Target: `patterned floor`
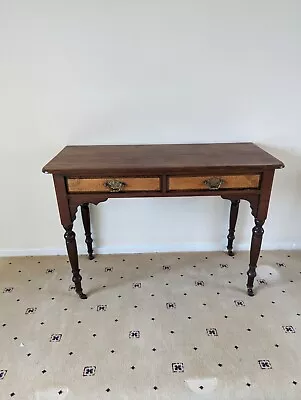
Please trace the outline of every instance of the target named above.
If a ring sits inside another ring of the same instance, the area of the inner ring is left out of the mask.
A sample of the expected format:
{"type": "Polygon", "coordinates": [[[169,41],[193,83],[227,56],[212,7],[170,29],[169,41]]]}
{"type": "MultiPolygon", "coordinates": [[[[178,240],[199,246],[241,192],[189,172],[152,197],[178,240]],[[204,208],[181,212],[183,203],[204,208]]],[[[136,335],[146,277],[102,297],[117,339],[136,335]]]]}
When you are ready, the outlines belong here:
{"type": "Polygon", "coordinates": [[[183,400],[205,399],[222,400],[301,399],[301,252],[263,252],[256,282],[256,295],[253,299],[246,295],[245,287],[248,253],[241,252],[232,258],[223,253],[150,254],[124,255],[101,255],[91,262],[84,256],[80,257],[84,290],[89,297],[80,301],[70,283],[70,271],[66,257],[35,257],[0,259],[1,282],[0,292],[0,399],[37,400],[68,399],[89,400],[134,400],[138,399],[183,400]]]}

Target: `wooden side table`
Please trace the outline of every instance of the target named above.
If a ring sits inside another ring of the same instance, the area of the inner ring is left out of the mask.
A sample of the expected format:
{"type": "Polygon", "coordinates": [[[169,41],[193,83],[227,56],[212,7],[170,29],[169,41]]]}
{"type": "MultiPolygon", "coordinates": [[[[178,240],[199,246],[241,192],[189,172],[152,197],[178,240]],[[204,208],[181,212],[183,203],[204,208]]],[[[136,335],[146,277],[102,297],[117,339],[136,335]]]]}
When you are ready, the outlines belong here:
{"type": "Polygon", "coordinates": [[[82,299],[88,298],[82,290],[77,248],[73,225],[79,205],[81,210],[89,258],[93,259],[92,241],[90,225],[89,203],[97,204],[111,198],[202,196],[220,196],[231,201],[229,232],[227,249],[229,256],[233,255],[233,243],[240,200],[249,201],[255,222],[252,234],[247,284],[247,291],[250,296],[254,295],[253,286],[263,233],[263,226],[267,216],[275,169],[285,167],[282,162],[252,143],[226,143],[224,144],[191,144],[106,146],[67,146],[43,168],[43,172],[53,174],[54,182],[61,222],[65,230],[65,239],[76,291],[82,299]]]}

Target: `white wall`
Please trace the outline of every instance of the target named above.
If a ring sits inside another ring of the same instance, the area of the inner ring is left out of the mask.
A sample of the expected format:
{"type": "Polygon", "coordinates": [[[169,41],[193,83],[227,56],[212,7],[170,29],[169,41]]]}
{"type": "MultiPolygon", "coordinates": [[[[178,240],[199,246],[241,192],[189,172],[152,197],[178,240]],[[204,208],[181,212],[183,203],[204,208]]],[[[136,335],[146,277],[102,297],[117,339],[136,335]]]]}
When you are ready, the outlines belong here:
{"type": "MultiPolygon", "coordinates": [[[[254,141],[286,163],[286,169],[277,172],[264,242],[264,248],[301,248],[301,85],[300,80],[301,62],[301,0],[63,0],[0,0],[0,126],[1,144],[0,171],[1,177],[0,254],[42,254],[64,251],[63,232],[59,221],[51,176],[41,174],[41,167],[66,144],[114,144],[254,141]]],[[[165,199],[110,200],[92,211],[96,245],[104,251],[203,250],[224,248],[227,231],[229,202],[216,198],[179,198],[165,199]]],[[[252,223],[249,207],[246,203],[241,210],[236,243],[241,248],[248,248],[252,223]]],[[[82,248],[83,234],[77,221],[78,240],[82,248]]]]}

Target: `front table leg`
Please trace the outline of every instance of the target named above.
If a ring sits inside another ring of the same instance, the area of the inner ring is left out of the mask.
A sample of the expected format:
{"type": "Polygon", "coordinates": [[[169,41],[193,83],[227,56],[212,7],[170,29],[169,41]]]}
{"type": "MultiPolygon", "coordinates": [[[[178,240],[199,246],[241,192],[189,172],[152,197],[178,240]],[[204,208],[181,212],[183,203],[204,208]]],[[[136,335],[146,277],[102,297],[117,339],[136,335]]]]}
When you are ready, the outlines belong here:
{"type": "Polygon", "coordinates": [[[250,253],[250,262],[249,269],[247,273],[248,277],[247,283],[247,287],[248,295],[250,296],[254,296],[253,288],[254,280],[256,276],[256,272],[257,264],[260,252],[263,234],[264,232],[263,225],[265,221],[259,221],[259,220],[255,218],[255,225],[252,231],[252,237],[250,253]]]}
{"type": "Polygon", "coordinates": [[[78,294],[81,299],[87,299],[87,296],[83,293],[81,283],[82,278],[80,274],[80,272],[78,260],[78,255],[76,241],[75,236],[76,236],[73,230],[73,224],[72,224],[68,226],[64,226],[64,227],[66,231],[64,235],[65,240],[70,263],[71,264],[72,274],[73,274],[72,281],[74,282],[75,286],[76,293],[78,294]]]}
{"type": "Polygon", "coordinates": [[[263,226],[267,217],[268,212],[269,204],[273,181],[274,174],[274,170],[268,170],[263,172],[261,179],[261,190],[258,199],[250,197],[249,200],[254,218],[255,218],[255,225],[252,231],[252,236],[250,252],[250,260],[249,269],[247,273],[248,277],[247,282],[247,291],[249,296],[254,296],[253,288],[254,280],[256,276],[256,272],[257,264],[261,248],[261,245],[264,231],[263,226]]]}

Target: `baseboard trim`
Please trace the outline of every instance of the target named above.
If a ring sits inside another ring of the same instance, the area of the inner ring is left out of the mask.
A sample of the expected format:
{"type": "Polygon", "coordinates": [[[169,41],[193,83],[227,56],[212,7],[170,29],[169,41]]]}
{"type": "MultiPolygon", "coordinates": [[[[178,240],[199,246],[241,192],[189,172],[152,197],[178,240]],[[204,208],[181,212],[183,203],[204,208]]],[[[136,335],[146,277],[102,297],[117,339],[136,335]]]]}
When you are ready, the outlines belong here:
{"type": "MultiPolygon", "coordinates": [[[[184,243],[179,244],[161,245],[162,244],[145,246],[106,246],[94,249],[95,254],[124,254],[147,253],[152,253],[157,252],[161,253],[172,252],[200,252],[223,251],[227,248],[221,245],[210,243],[184,243]]],[[[30,248],[24,249],[0,249],[0,257],[34,256],[43,256],[66,255],[66,248],[30,248]]],[[[264,243],[261,250],[301,250],[301,243],[289,243],[283,242],[276,245],[273,243],[264,243]]],[[[245,243],[234,246],[238,251],[244,251],[249,250],[250,244],[245,243]]],[[[78,249],[79,254],[86,254],[86,248],[80,245],[78,249]]]]}

